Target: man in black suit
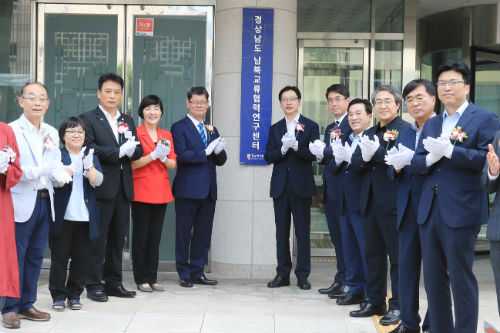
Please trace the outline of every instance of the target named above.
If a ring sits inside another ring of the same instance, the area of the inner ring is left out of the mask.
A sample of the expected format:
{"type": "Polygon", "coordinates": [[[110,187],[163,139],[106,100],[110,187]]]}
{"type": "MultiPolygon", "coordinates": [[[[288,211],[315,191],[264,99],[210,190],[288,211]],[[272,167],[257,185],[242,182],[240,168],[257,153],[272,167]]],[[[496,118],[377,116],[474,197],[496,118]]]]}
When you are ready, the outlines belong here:
{"type": "Polygon", "coordinates": [[[374,315],[384,315],[380,322],[383,326],[398,323],[400,315],[398,292],[398,253],[397,230],[397,185],[390,180],[384,158],[388,149],[393,148],[398,133],[410,125],[398,116],[398,111],[402,103],[401,93],[394,87],[385,85],[376,89],[371,97],[379,123],[375,126],[365,131],[352,157],[352,167],[356,170],[364,173],[360,196],[360,212],[364,219],[363,224],[363,230],[365,237],[366,287],[367,304],[359,310],[350,312],[351,317],[368,317],[374,315]],[[386,312],[387,278],[387,257],[389,255],[392,297],[389,301],[389,311],[386,312]]]}
{"type": "Polygon", "coordinates": [[[122,255],[125,235],[129,224],[130,201],[133,199],[134,193],[132,177],[131,162],[140,158],[143,154],[143,150],[139,142],[135,141],[136,129],[132,117],[120,113],[118,109],[122,98],[123,86],[123,78],[113,73],[100,75],[97,94],[100,103],[97,108],[80,115],[86,126],[85,147],[93,148],[101,163],[104,176],[103,184],[95,190],[100,212],[100,238],[93,242],[89,251],[89,261],[86,285],[88,298],[95,301],[104,302],[108,300],[108,296],[125,297],[134,297],[136,292],[126,290],[122,284],[122,255]],[[101,280],[105,282],[104,287],[101,280]]]}
{"type": "Polygon", "coordinates": [[[301,93],[297,87],[286,86],[279,93],[280,105],[286,117],[271,126],[266,147],[265,160],[274,164],[271,185],[270,194],[274,202],[277,248],[277,274],[273,280],[268,283],[269,288],[287,286],[291,283],[289,277],[292,267],[289,242],[291,217],[293,213],[295,233],[297,240],[297,264],[295,271],[299,288],[305,290],[311,288],[308,278],[310,271],[310,209],[312,201],[312,197],[315,193],[315,184],[313,176],[312,162],[317,158],[308,150],[309,143],[319,139],[319,128],[317,124],[299,113],[299,108],[301,104],[301,93]]]}
{"type": "MultiPolygon", "coordinates": [[[[333,244],[337,261],[337,272],[334,277],[333,282],[329,287],[319,289],[318,292],[322,294],[328,294],[330,298],[336,298],[344,296],[347,291],[345,287],[346,283],[346,276],[343,249],[337,204],[339,192],[339,176],[327,170],[326,166],[323,174],[323,200],[326,218],[332,244],[333,244]]],[[[344,84],[334,84],[327,88],[326,95],[329,110],[334,117],[334,121],[325,128],[324,142],[318,141],[314,143],[310,144],[310,150],[316,157],[319,164],[327,165],[334,157],[331,145],[335,139],[342,137],[348,137],[352,131],[348,122],[347,112],[350,101],[349,89],[344,84]]]]}

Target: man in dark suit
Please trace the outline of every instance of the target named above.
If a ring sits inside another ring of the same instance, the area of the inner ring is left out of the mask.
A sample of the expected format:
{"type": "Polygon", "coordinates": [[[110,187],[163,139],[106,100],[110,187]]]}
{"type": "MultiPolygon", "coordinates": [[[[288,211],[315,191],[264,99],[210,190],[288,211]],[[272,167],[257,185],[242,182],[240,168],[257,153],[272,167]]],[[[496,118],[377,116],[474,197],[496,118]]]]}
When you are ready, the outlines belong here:
{"type": "Polygon", "coordinates": [[[446,61],[437,68],[438,97],[445,107],[443,114],[428,120],[424,126],[412,164],[415,173],[425,174],[418,209],[417,221],[420,225],[425,286],[428,300],[428,307],[430,315],[430,332],[476,332],[478,320],[478,285],[472,269],[474,257],[474,249],[480,226],[487,222],[488,205],[486,193],[481,181],[481,176],[490,143],[499,127],[499,121],[494,113],[481,109],[466,100],[470,87],[471,74],[469,68],[462,62],[446,61]],[[454,317],[452,313],[450,286],[453,293],[454,309],[454,317]]]}
{"type": "Polygon", "coordinates": [[[126,290],[122,284],[122,257],[125,235],[129,225],[130,203],[134,195],[132,176],[131,162],[140,158],[143,154],[143,150],[138,141],[135,141],[136,129],[133,119],[129,116],[121,113],[118,109],[122,98],[123,86],[123,78],[113,73],[106,73],[99,77],[97,95],[100,102],[98,108],[79,115],[86,125],[85,146],[89,149],[93,148],[94,152],[101,162],[104,178],[102,185],[95,190],[99,208],[100,236],[97,240],[93,241],[89,250],[89,259],[86,286],[88,298],[94,301],[104,302],[108,300],[108,296],[125,297],[134,297],[136,292],[126,290]]]}
{"type": "Polygon", "coordinates": [[[345,295],[337,298],[337,305],[348,305],[362,303],[365,293],[366,279],[364,253],[365,255],[365,242],[363,230],[363,219],[360,213],[360,191],[363,179],[363,173],[356,172],[351,166],[352,153],[357,148],[360,139],[366,129],[372,124],[372,106],[367,99],[355,99],[350,102],[348,107],[349,125],[353,132],[347,136],[342,136],[333,143],[333,152],[334,158],[326,167],[325,172],[334,173],[338,178],[338,209],[340,216],[340,228],[342,235],[346,272],[346,284],[348,291],[345,295]]]}
{"type": "MultiPolygon", "coordinates": [[[[339,222],[339,213],[337,209],[338,185],[338,180],[336,175],[330,172],[326,172],[326,167],[323,176],[323,200],[326,218],[332,244],[333,244],[337,261],[337,272],[334,277],[333,282],[329,287],[319,289],[318,292],[322,294],[327,294],[332,298],[336,298],[345,295],[345,267],[343,249],[343,245],[339,222]]],[[[333,154],[331,144],[336,138],[347,137],[352,132],[348,122],[347,111],[350,100],[349,91],[345,85],[339,84],[334,84],[327,88],[326,95],[329,110],[334,117],[334,121],[325,128],[324,142],[319,141],[310,144],[310,150],[316,156],[318,163],[322,164],[326,166],[334,158],[333,154]]]]}
{"type": "Polygon", "coordinates": [[[500,131],[497,131],[493,143],[488,146],[489,150],[483,173],[483,181],[486,185],[488,194],[492,194],[495,193],[492,210],[488,220],[488,226],[486,236],[489,241],[490,239],[490,258],[495,280],[498,308],[500,314],[500,179],[499,175],[500,167],[500,162],[498,157],[500,153],[500,131]]]}
{"type": "Polygon", "coordinates": [[[225,141],[220,137],[217,128],[204,124],[203,119],[209,107],[209,92],[203,87],[193,87],[188,91],[186,103],[189,113],[185,118],[173,124],[171,130],[177,156],[177,172],[173,185],[173,194],[175,198],[176,220],[176,266],[179,276],[179,284],[183,287],[193,287],[193,283],[207,285],[216,285],[217,281],[206,278],[204,272],[204,266],[207,260],[210,245],[217,195],[216,166],[221,166],[226,162],[225,141]]]}
{"type": "Polygon", "coordinates": [[[290,236],[291,214],[294,220],[295,235],[297,239],[297,265],[294,272],[297,277],[297,284],[300,289],[306,290],[311,288],[308,278],[310,271],[310,212],[312,197],[315,193],[315,185],[313,174],[312,163],[316,158],[309,150],[309,143],[319,140],[319,128],[317,124],[299,113],[299,108],[301,104],[301,95],[298,87],[286,86],[279,93],[280,105],[286,117],[271,126],[266,147],[265,160],[269,163],[274,164],[270,190],[270,195],[273,199],[275,216],[277,248],[277,274],[273,280],[268,283],[269,288],[287,286],[291,283],[289,277],[292,267],[289,240],[290,236]]]}
{"type": "Polygon", "coordinates": [[[384,158],[388,150],[393,147],[398,133],[410,125],[398,116],[398,111],[402,103],[401,93],[395,88],[391,86],[381,86],[374,91],[371,98],[375,108],[375,113],[379,121],[377,125],[367,130],[361,139],[352,157],[352,166],[355,170],[365,173],[360,193],[360,211],[364,218],[363,225],[363,231],[365,236],[366,288],[367,304],[359,310],[350,312],[351,317],[366,317],[374,315],[384,315],[379,324],[386,325],[396,324],[399,320],[398,271],[398,253],[396,212],[397,192],[396,184],[389,179],[384,158]],[[389,309],[386,313],[387,277],[387,257],[389,255],[392,297],[389,301],[389,309]]]}
{"type": "MultiPolygon", "coordinates": [[[[421,186],[423,181],[421,176],[412,175],[411,162],[423,127],[426,121],[434,115],[434,110],[436,91],[433,84],[429,81],[422,79],[417,79],[408,83],[403,90],[403,97],[406,103],[408,112],[416,121],[398,134],[395,147],[386,155],[386,162],[389,166],[389,175],[398,185],[397,210],[399,273],[399,294],[401,314],[401,324],[390,333],[420,333],[420,317],[418,313],[419,305],[419,288],[421,261],[421,252],[420,239],[417,221],[417,209],[420,198],[421,186]]],[[[424,333],[428,327],[428,317],[426,316],[422,326],[424,333]]]]}

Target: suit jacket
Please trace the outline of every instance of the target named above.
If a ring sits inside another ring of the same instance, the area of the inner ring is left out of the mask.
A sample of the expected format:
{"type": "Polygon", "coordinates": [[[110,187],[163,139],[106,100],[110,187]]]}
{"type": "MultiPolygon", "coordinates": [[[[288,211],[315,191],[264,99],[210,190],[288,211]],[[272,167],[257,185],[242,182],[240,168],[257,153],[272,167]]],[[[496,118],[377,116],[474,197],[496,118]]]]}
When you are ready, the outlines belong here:
{"type": "MultiPolygon", "coordinates": [[[[121,181],[123,182],[124,194],[128,200],[132,200],[134,196],[131,161],[139,159],[143,153],[143,149],[141,145],[137,145],[132,158],[125,156],[119,158],[119,153],[120,147],[126,140],[123,134],[118,134],[119,142],[117,142],[110,126],[102,110],[98,106],[96,109],[87,112],[80,115],[86,126],[85,146],[89,149],[94,148],[94,152],[100,160],[104,178],[102,185],[95,189],[97,199],[110,199],[116,196],[121,181]]],[[[131,131],[133,136],[137,138],[136,128],[133,120],[129,115],[122,114],[117,121],[126,123],[131,131]]]]}
{"type": "MultiPolygon", "coordinates": [[[[397,197],[397,185],[389,179],[387,171],[388,167],[384,159],[387,150],[393,147],[395,143],[384,141],[382,137],[385,131],[378,125],[368,129],[363,133],[373,140],[375,134],[378,133],[380,145],[378,149],[369,162],[363,161],[360,147],[358,146],[352,156],[351,160],[352,166],[356,172],[363,172],[363,180],[360,193],[360,214],[364,216],[367,212],[368,204],[372,200],[382,214],[392,214],[396,215],[397,211],[396,205],[397,197]]],[[[410,125],[398,116],[384,127],[388,130],[397,130],[400,132],[410,125]]]]}
{"type": "MultiPolygon", "coordinates": [[[[495,241],[500,241],[500,204],[499,200],[500,196],[500,176],[493,180],[489,180],[488,173],[489,166],[486,160],[482,176],[483,182],[486,186],[488,194],[492,194],[495,193],[495,197],[493,203],[491,213],[488,219],[488,226],[486,236],[488,240],[495,241]]],[[[500,154],[500,148],[499,144],[500,136],[500,131],[497,132],[493,141],[492,144],[498,157],[500,154]]]]}
{"type": "MultiPolygon", "coordinates": [[[[329,164],[328,172],[333,173],[338,181],[337,185],[338,187],[338,210],[341,215],[345,215],[350,212],[360,213],[360,191],[364,173],[351,167],[351,165],[344,161],[338,166],[333,158],[329,164]]],[[[340,138],[343,145],[347,141],[349,145],[353,144],[349,137],[344,135],[340,138]]]]}
{"type": "Polygon", "coordinates": [[[281,151],[282,144],[281,140],[283,136],[287,131],[286,122],[284,118],[271,126],[266,147],[266,152],[264,157],[267,162],[274,164],[269,195],[273,198],[278,198],[282,195],[286,185],[288,174],[290,175],[291,186],[294,192],[297,197],[306,198],[314,196],[315,192],[315,183],[313,173],[312,162],[317,158],[309,151],[309,143],[319,139],[319,128],[317,123],[301,115],[298,122],[304,125],[304,131],[295,132],[298,143],[298,150],[296,151],[290,148],[284,156],[281,151]]]}
{"type": "MultiPolygon", "coordinates": [[[[209,194],[213,200],[217,200],[216,166],[221,166],[227,161],[227,156],[224,150],[218,155],[214,153],[206,157],[205,146],[198,130],[188,116],[173,124],[171,130],[177,156],[177,171],[173,185],[173,191],[174,197],[188,199],[205,199],[209,194]]],[[[208,144],[220,136],[215,127],[212,134],[207,129],[207,140],[208,144]]]]}
{"type": "MultiPolygon", "coordinates": [[[[134,192],[134,201],[157,204],[166,203],[173,201],[173,199],[169,176],[166,166],[159,160],[155,160],[144,166],[133,170],[134,192]]],[[[156,145],[151,138],[144,124],[137,128],[137,134],[144,151],[143,156],[146,156],[156,149],[156,145]]],[[[168,139],[171,143],[171,151],[167,157],[172,160],[176,160],[177,156],[174,150],[174,142],[170,132],[157,127],[158,140],[163,139],[168,139]]]]}
{"type": "MultiPolygon", "coordinates": [[[[55,188],[54,193],[55,220],[50,229],[51,234],[56,235],[61,232],[67,207],[73,188],[73,181],[61,187],[55,188]]],[[[96,200],[95,189],[90,184],[89,180],[84,175],[83,180],[83,188],[85,204],[88,210],[89,216],[89,236],[90,240],[98,239],[99,235],[99,214],[96,200]]],[[[65,146],[61,150],[61,160],[64,165],[71,165],[71,157],[65,146]]],[[[100,172],[103,172],[96,154],[94,155],[93,160],[94,167],[100,172]]]]}
{"type": "Polygon", "coordinates": [[[413,171],[418,174],[424,174],[422,192],[419,204],[417,221],[420,225],[426,222],[435,197],[433,192],[437,191],[439,198],[438,203],[444,223],[453,228],[473,227],[486,223],[487,219],[488,204],[484,186],[481,181],[481,177],[485,162],[485,157],[488,150],[488,144],[492,142],[496,132],[500,128],[498,117],[492,112],[479,108],[470,102],[469,105],[463,113],[456,126],[461,126],[468,137],[461,142],[455,142],[451,159],[444,157],[429,167],[426,166],[426,158],[427,152],[423,146],[422,139],[429,137],[437,138],[441,135],[443,118],[439,116],[429,119],[424,126],[415,155],[412,161],[413,171]]]}
{"type": "MultiPolygon", "coordinates": [[[[423,179],[421,175],[415,175],[412,171],[412,166],[410,165],[404,167],[399,173],[395,173],[393,165],[388,167],[389,178],[394,180],[398,184],[397,199],[397,226],[400,227],[409,202],[408,203],[410,197],[415,208],[418,207],[422,187],[423,179]]],[[[414,151],[415,150],[416,136],[416,131],[410,126],[400,132],[395,144],[397,147],[400,143],[406,147],[414,151]]]]}
{"type": "MultiPolygon", "coordinates": [[[[327,126],[325,130],[324,141],[326,146],[323,153],[324,157],[321,164],[325,165],[323,176],[323,189],[324,199],[330,201],[337,201],[339,196],[339,184],[338,173],[332,172],[331,168],[336,167],[336,163],[335,163],[332,149],[330,145],[330,135],[334,127],[334,123],[332,123],[327,126]]],[[[341,123],[339,124],[339,128],[341,132],[341,139],[348,138],[352,131],[349,125],[348,120],[348,116],[345,116],[341,123]]]]}
{"type": "MultiPolygon", "coordinates": [[[[50,137],[54,144],[51,150],[43,148],[42,161],[38,160],[35,151],[33,150],[36,145],[32,140],[30,133],[30,128],[28,124],[28,120],[23,116],[9,124],[12,128],[15,134],[19,150],[19,159],[23,173],[19,182],[11,188],[11,193],[14,206],[15,221],[19,223],[26,222],[32,215],[36,200],[40,177],[38,175],[37,168],[47,161],[53,160],[60,161],[59,138],[57,130],[46,123],[42,123],[40,129],[44,138],[50,137]]],[[[51,204],[51,216],[54,220],[53,189],[50,177],[45,177],[51,204]]]]}

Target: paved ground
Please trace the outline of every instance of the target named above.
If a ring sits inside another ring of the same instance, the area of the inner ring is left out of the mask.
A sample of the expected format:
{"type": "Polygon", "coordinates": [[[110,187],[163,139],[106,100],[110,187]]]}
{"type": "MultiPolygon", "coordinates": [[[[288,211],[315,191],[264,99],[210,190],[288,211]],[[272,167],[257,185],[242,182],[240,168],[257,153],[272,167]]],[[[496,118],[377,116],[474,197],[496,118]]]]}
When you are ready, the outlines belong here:
{"type": "MultiPolygon", "coordinates": [[[[176,273],[160,273],[160,280],[167,288],[167,292],[141,293],[134,299],[121,299],[112,297],[108,303],[95,303],[82,296],[83,310],[77,311],[51,312],[51,301],[48,290],[48,270],[43,269],[40,281],[37,307],[52,314],[52,321],[39,323],[22,320],[21,330],[9,330],[0,328],[0,332],[52,332],[56,333],[99,332],[105,333],[126,332],[134,333],[153,332],[219,333],[228,332],[234,333],[247,332],[265,333],[269,332],[290,333],[306,333],[387,332],[391,329],[376,325],[376,318],[367,318],[355,319],[348,316],[349,311],[356,309],[356,306],[339,307],[326,297],[318,294],[317,288],[327,286],[334,269],[331,263],[313,263],[313,272],[310,279],[314,288],[309,291],[303,291],[294,286],[272,290],[267,288],[264,280],[241,280],[219,279],[219,285],[215,287],[196,286],[192,288],[182,288],[178,286],[176,273]]],[[[480,287],[480,297],[479,332],[483,332],[483,320],[500,329],[500,319],[498,313],[492,273],[487,255],[477,255],[475,267],[480,287]]],[[[124,272],[125,286],[130,288],[134,287],[131,272],[124,272]]],[[[421,300],[421,308],[426,308],[425,295],[421,300]]]]}

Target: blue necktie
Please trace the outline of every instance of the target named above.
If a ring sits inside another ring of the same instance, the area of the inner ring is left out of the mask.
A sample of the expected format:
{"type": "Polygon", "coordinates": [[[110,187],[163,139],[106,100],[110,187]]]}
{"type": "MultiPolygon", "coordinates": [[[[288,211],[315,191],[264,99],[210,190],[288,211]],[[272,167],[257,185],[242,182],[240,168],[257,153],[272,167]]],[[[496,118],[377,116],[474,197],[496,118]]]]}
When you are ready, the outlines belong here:
{"type": "Polygon", "coordinates": [[[201,136],[203,142],[206,147],[207,145],[207,139],[204,131],[203,124],[201,123],[198,124],[198,129],[201,136]]]}

